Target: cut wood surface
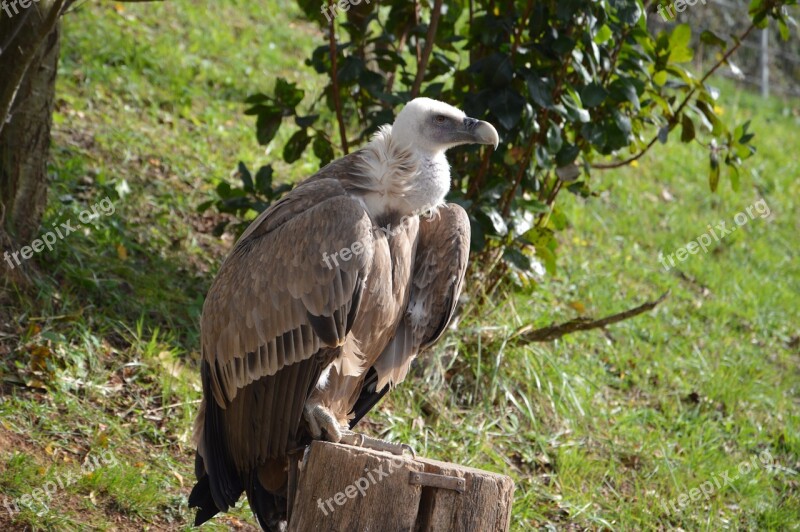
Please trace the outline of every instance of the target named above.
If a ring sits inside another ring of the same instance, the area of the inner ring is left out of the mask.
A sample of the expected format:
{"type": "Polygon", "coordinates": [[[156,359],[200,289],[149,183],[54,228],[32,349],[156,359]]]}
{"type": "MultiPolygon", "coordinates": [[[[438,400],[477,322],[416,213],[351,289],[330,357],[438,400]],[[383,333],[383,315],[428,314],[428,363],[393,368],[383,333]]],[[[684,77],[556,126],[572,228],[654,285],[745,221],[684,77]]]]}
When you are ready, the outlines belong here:
{"type": "Polygon", "coordinates": [[[508,530],[511,514],[514,486],[512,479],[504,475],[424,458],[415,459],[407,454],[402,456],[353,446],[316,441],[311,444],[300,463],[288,528],[289,532],[324,531],[372,531],[376,532],[403,531],[474,531],[487,532],[508,530]]]}

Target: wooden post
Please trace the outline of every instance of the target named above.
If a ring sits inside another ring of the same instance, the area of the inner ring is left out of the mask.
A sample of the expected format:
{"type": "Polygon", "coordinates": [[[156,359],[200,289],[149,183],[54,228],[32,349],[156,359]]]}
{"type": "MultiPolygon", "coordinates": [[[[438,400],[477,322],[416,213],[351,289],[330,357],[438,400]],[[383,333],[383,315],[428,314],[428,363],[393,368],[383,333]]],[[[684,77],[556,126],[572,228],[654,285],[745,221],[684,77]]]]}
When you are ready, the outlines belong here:
{"type": "Polygon", "coordinates": [[[408,455],[398,456],[383,452],[346,445],[315,441],[310,445],[300,463],[287,532],[326,531],[407,531],[412,532],[449,531],[505,532],[509,528],[513,498],[514,484],[512,479],[503,475],[423,458],[415,459],[408,455]]]}

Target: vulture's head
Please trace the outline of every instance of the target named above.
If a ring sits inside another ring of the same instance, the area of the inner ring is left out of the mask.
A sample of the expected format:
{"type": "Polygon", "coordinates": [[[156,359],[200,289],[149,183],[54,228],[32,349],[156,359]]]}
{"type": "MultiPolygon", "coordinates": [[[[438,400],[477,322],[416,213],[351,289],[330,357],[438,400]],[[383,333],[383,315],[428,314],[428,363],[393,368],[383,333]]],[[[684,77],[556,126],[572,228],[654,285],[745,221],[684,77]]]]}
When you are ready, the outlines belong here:
{"type": "Polygon", "coordinates": [[[452,147],[465,144],[479,144],[492,145],[496,148],[499,143],[499,137],[495,128],[487,122],[468,117],[461,110],[442,102],[428,98],[416,98],[407,104],[397,116],[392,128],[392,136],[403,145],[410,146],[417,152],[426,152],[432,155],[442,153],[452,147]]]}

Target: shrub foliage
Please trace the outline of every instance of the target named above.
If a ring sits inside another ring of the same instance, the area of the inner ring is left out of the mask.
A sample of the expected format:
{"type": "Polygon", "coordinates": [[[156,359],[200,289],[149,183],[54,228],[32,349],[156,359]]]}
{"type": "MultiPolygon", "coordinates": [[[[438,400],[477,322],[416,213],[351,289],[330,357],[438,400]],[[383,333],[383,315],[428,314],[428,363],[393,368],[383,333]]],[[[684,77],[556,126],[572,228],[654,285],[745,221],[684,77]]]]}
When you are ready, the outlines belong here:
{"type": "MultiPolygon", "coordinates": [[[[715,105],[717,91],[707,83],[711,73],[729,62],[742,37],[776,19],[784,39],[788,34],[786,7],[794,1],[753,0],[750,5],[751,24],[727,40],[707,30],[693,37],[689,24],[679,24],[659,33],[648,30],[647,19],[657,8],[652,4],[635,0],[566,0],[532,1],[459,0],[455,2],[394,0],[320,5],[309,0],[297,0],[304,16],[322,28],[326,40],[311,52],[305,64],[327,80],[322,98],[301,109],[305,93],[294,84],[278,78],[272,93],[251,95],[246,113],[255,116],[257,141],[266,146],[282,126],[295,129],[282,151],[283,159],[292,164],[310,148],[323,165],[367,140],[380,125],[392,122],[395,110],[418,95],[443,100],[495,125],[502,139],[498,150],[472,147],[450,153],[454,183],[449,199],[466,207],[472,221],[475,287],[487,294],[503,280],[525,287],[534,286],[535,271],[556,271],[557,234],[568,222],[555,201],[562,192],[592,196],[592,172],[633,163],[653,146],[673,141],[701,143],[709,155],[709,189],[716,191],[723,173],[736,190],[741,163],[755,152],[747,124],[726,124],[715,105]],[[718,63],[699,75],[690,66],[698,44],[718,48],[718,63]]],[[[242,215],[249,209],[261,211],[287,187],[273,187],[269,165],[258,170],[255,180],[241,162],[242,189],[220,184],[217,209],[242,215]]]]}

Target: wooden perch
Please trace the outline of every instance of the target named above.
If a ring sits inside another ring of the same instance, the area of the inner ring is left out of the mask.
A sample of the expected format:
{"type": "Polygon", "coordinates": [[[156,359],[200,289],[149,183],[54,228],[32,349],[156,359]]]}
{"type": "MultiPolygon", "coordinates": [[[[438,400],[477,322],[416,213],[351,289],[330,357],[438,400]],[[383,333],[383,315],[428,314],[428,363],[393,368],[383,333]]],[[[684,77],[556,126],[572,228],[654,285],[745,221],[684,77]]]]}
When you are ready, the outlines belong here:
{"type": "Polygon", "coordinates": [[[298,466],[296,485],[290,505],[288,532],[303,532],[312,530],[347,531],[385,530],[398,531],[452,531],[505,532],[509,528],[513,498],[514,484],[511,478],[494,473],[407,455],[397,456],[384,452],[346,445],[315,441],[309,446],[298,466]]]}
{"type": "Polygon", "coordinates": [[[512,339],[522,343],[551,341],[574,332],[600,328],[639,315],[652,309],[665,300],[671,291],[668,290],[657,299],[628,310],[596,320],[580,317],[561,324],[533,330],[531,325],[523,327],[516,332],[512,339]]]}

